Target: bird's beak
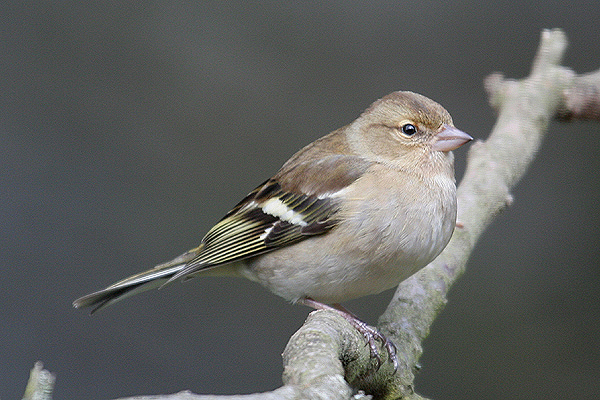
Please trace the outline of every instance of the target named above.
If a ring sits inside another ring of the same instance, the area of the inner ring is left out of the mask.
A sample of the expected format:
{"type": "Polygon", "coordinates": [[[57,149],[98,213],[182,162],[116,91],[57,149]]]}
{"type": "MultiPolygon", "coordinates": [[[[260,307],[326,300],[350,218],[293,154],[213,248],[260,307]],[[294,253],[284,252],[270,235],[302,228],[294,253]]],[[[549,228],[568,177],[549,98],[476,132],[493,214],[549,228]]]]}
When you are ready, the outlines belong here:
{"type": "Polygon", "coordinates": [[[432,150],[437,151],[443,151],[445,152],[453,150],[474,139],[470,135],[448,124],[444,124],[442,129],[435,137],[435,141],[432,146],[432,150]]]}

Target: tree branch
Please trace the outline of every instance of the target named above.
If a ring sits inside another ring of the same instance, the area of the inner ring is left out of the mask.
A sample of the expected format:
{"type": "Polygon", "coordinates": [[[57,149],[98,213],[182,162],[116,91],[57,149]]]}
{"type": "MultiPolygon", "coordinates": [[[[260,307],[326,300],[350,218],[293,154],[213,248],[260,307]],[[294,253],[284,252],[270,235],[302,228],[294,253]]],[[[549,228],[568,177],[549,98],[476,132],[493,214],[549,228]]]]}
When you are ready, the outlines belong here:
{"type": "Polygon", "coordinates": [[[380,328],[394,339],[397,345],[412,356],[408,364],[415,366],[422,351],[420,346],[436,316],[446,303],[446,296],[451,286],[464,271],[469,257],[478,239],[496,215],[512,202],[511,190],[524,174],[539,148],[549,122],[555,115],[563,99],[563,94],[573,81],[574,73],[559,64],[567,45],[566,37],[561,30],[542,31],[540,45],[529,77],[520,81],[503,79],[499,73],[486,78],[485,84],[492,106],[498,111],[498,119],[488,139],[474,143],[469,149],[466,172],[458,189],[458,207],[457,228],[449,244],[441,255],[423,270],[400,285],[392,301],[379,321],[380,328]]]}
{"type": "MultiPolygon", "coordinates": [[[[398,349],[399,367],[396,372],[384,358],[382,367],[378,369],[362,336],[335,312],[317,311],[311,313],[306,322],[291,338],[284,352],[284,386],[272,392],[240,396],[200,396],[185,392],[170,395],[132,397],[124,400],[175,400],[334,399],[348,399],[359,389],[376,398],[423,399],[413,391],[414,372],[422,350],[421,345],[438,313],[447,302],[446,296],[451,286],[464,271],[469,257],[480,236],[496,215],[512,202],[511,190],[524,174],[539,148],[551,118],[563,121],[582,120],[600,120],[600,71],[578,76],[569,69],[559,65],[568,43],[561,29],[542,31],[540,45],[532,66],[530,76],[522,80],[505,79],[500,73],[490,75],[485,81],[490,103],[499,115],[496,124],[487,141],[479,141],[472,145],[468,154],[467,167],[463,180],[458,188],[458,215],[457,228],[448,246],[440,256],[420,272],[400,284],[390,304],[379,320],[379,329],[394,341],[398,349]]],[[[359,392],[354,398],[371,398],[359,392]]],[[[386,351],[382,348],[380,352],[385,358],[386,351]]]]}
{"type": "Polygon", "coordinates": [[[581,120],[591,120],[600,121],[600,69],[594,72],[575,77],[572,85],[564,90],[563,97],[556,116],[557,119],[562,121],[581,120]]]}
{"type": "Polygon", "coordinates": [[[55,376],[43,368],[43,364],[39,361],[35,363],[34,367],[30,372],[30,376],[22,400],[51,400],[52,396],[52,393],[55,381],[55,376]]]}

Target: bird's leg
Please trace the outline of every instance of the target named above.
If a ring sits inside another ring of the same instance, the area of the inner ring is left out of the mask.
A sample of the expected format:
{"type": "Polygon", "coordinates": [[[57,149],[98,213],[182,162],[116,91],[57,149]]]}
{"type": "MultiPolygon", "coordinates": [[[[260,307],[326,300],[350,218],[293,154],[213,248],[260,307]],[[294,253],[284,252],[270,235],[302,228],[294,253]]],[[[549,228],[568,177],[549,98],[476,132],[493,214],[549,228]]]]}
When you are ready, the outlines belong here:
{"type": "Polygon", "coordinates": [[[371,357],[376,359],[378,362],[378,369],[382,363],[375,341],[380,340],[388,352],[389,361],[393,363],[395,371],[398,367],[398,362],[396,354],[396,348],[393,342],[375,328],[370,326],[340,304],[334,304],[331,306],[314,300],[310,298],[306,298],[299,300],[300,303],[315,309],[328,310],[335,311],[345,319],[365,337],[370,348],[371,357]]]}

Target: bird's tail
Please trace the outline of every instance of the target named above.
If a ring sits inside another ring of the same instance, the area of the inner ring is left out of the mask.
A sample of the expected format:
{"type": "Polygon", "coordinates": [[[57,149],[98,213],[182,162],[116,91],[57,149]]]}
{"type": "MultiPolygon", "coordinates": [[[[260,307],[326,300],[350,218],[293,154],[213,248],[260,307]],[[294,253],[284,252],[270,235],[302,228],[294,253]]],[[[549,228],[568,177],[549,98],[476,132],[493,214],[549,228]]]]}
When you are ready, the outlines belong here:
{"type": "Polygon", "coordinates": [[[130,296],[155,288],[159,288],[178,272],[182,270],[187,264],[197,256],[200,251],[201,246],[188,251],[172,260],[168,262],[158,265],[152,269],[140,273],[124,279],[113,284],[102,290],[89,294],[78,299],[73,302],[73,306],[76,308],[92,307],[91,314],[130,296]]]}

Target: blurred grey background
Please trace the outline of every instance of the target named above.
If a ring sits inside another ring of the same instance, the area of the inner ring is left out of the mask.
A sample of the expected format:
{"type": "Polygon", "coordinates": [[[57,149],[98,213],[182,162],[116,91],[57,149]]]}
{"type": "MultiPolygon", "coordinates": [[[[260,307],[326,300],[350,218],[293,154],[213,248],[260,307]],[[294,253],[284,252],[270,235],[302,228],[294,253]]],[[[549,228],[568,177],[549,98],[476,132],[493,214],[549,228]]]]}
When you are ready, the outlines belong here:
{"type": "MultiPolygon", "coordinates": [[[[186,389],[199,393],[245,393],[269,390],[281,385],[281,353],[289,337],[302,323],[310,309],[289,304],[253,283],[231,279],[208,279],[179,284],[129,299],[92,317],[70,306],[75,298],[172,257],[196,245],[211,225],[303,145],[353,120],[369,103],[396,89],[414,90],[437,100],[451,112],[458,127],[483,140],[495,122],[482,87],[482,78],[498,69],[513,79],[527,76],[542,28],[563,27],[571,41],[564,63],[581,73],[600,68],[597,1],[450,2],[422,1],[243,2],[4,2],[0,7],[3,22],[0,31],[0,216],[1,220],[0,399],[20,399],[32,364],[39,359],[57,375],[55,399],[107,399],[126,395],[168,393],[186,389]]],[[[537,159],[515,191],[515,205],[499,216],[484,236],[426,342],[416,391],[436,399],[489,399],[598,398],[600,375],[599,169],[600,125],[582,122],[570,124],[553,123],[537,159]]],[[[352,302],[349,307],[373,324],[390,297],[390,292],[352,302]]],[[[457,151],[459,177],[463,170],[466,149],[457,151]]]]}

